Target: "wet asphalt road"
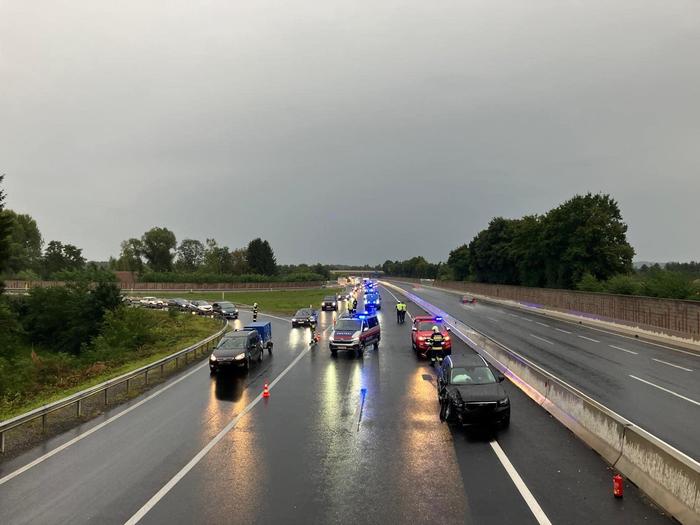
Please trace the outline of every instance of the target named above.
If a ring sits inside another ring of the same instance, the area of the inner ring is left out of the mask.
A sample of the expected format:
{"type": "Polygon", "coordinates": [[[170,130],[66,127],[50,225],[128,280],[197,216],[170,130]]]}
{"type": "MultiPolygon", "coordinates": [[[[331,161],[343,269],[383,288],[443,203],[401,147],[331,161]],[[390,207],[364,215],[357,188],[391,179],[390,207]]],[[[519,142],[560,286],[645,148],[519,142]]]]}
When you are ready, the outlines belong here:
{"type": "MultiPolygon", "coordinates": [[[[382,292],[388,313],[380,313],[382,340],[379,351],[368,350],[362,359],[344,353],[332,359],[324,341],[307,353],[309,330],[292,329],[287,322],[273,319],[274,354],[245,374],[230,374],[210,379],[206,365],[192,369],[161,386],[170,388],[91,435],[0,486],[0,523],[124,523],[201,451],[219,431],[256,400],[264,384],[281,374],[299,355],[304,354],[271,390],[271,398],[259,402],[143,516],[141,523],[469,523],[481,524],[538,523],[490,443],[496,441],[552,523],[670,523],[630,485],[622,501],[611,497],[611,473],[601,459],[511,384],[503,383],[512,400],[511,427],[497,434],[488,429],[462,430],[439,423],[433,368],[413,355],[410,345],[410,323],[397,327],[390,294],[382,292]]],[[[0,467],[0,478],[108,418],[129,409],[127,404],[0,467]]],[[[322,313],[320,331],[332,325],[333,313],[322,313]]],[[[456,342],[454,353],[470,351],[456,342]]]]}
{"type": "Polygon", "coordinates": [[[534,312],[483,302],[472,305],[459,304],[459,295],[425,287],[414,288],[408,285],[397,283],[460,320],[520,353],[575,387],[696,460],[700,459],[700,355],[691,355],[687,350],[670,345],[666,348],[640,340],[542,316],[534,312]],[[679,397],[649,384],[649,382],[684,397],[679,397]]]}

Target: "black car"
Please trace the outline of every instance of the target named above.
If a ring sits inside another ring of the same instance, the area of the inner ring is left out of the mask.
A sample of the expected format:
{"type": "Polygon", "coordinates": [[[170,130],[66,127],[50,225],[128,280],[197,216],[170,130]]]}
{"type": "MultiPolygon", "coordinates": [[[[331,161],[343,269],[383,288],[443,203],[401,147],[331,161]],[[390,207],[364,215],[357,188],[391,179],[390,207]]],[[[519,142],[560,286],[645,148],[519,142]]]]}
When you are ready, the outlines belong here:
{"type": "Polygon", "coordinates": [[[221,340],[211,355],[209,361],[210,372],[213,374],[224,368],[242,368],[246,370],[250,369],[253,360],[262,361],[263,357],[263,345],[259,333],[254,330],[250,331],[236,331],[227,333],[221,340]]]}
{"type": "Polygon", "coordinates": [[[325,296],[322,302],[321,307],[322,311],[328,310],[338,311],[338,301],[335,295],[328,295],[330,296],[325,296]]]}
{"type": "Polygon", "coordinates": [[[233,303],[226,301],[220,301],[212,304],[213,312],[217,314],[226,319],[238,319],[239,314],[238,310],[233,303]]]}
{"type": "Polygon", "coordinates": [[[510,420],[510,400],[500,384],[505,378],[499,374],[495,375],[484,359],[479,354],[460,356],[447,356],[438,370],[438,399],[440,403],[440,416],[442,421],[457,422],[463,425],[484,424],[494,424],[501,428],[507,428],[510,420]]]}
{"type": "Polygon", "coordinates": [[[311,308],[299,309],[292,318],[292,327],[294,328],[300,326],[309,326],[312,324],[316,325],[318,322],[318,312],[311,308]]]}
{"type": "Polygon", "coordinates": [[[183,311],[189,310],[189,301],[185,299],[181,298],[172,298],[167,300],[167,308],[172,309],[183,311]]]}

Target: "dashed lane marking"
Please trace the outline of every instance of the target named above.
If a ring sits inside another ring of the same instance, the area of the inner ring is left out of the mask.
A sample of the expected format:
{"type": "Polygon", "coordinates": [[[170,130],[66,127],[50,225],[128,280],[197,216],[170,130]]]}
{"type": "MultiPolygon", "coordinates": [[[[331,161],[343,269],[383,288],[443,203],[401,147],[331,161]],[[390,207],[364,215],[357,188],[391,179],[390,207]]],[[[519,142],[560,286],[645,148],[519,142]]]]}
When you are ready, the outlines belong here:
{"type": "Polygon", "coordinates": [[[654,387],[658,389],[673,395],[684,400],[694,404],[700,407],[700,402],[696,401],[692,399],[665,388],[643,379],[636,376],[630,374],[629,377],[654,387]]]}
{"type": "Polygon", "coordinates": [[[538,336],[534,334],[530,334],[531,336],[532,337],[544,342],[548,344],[552,345],[554,344],[553,342],[546,339],[538,336]]]}
{"type": "Polygon", "coordinates": [[[673,367],[689,372],[693,372],[693,370],[688,368],[655,358],[652,358],[653,361],[673,367]]]}

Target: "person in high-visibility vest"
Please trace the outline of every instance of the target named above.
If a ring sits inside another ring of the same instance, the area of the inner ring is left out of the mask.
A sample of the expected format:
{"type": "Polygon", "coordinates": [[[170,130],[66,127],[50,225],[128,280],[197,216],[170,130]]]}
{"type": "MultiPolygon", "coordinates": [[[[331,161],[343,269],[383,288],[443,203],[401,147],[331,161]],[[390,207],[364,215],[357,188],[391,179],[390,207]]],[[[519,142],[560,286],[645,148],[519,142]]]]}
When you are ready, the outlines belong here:
{"type": "Polygon", "coordinates": [[[405,303],[401,300],[399,300],[396,305],[397,319],[398,324],[403,324],[405,320],[405,318],[407,307],[405,303]]]}
{"type": "Polygon", "coordinates": [[[258,313],[258,304],[256,301],[253,306],[253,311],[252,309],[253,315],[253,322],[255,322],[257,321],[258,313]]]}

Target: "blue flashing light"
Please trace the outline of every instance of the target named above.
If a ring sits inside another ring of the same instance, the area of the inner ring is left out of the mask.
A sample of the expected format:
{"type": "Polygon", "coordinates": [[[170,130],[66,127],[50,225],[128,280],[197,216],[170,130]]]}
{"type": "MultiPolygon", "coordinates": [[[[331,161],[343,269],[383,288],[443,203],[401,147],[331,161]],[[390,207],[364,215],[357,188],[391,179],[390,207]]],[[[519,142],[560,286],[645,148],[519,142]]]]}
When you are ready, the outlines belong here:
{"type": "Polygon", "coordinates": [[[435,319],[436,322],[442,322],[443,320],[443,318],[439,316],[436,316],[435,319]]]}

